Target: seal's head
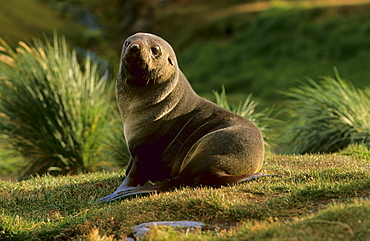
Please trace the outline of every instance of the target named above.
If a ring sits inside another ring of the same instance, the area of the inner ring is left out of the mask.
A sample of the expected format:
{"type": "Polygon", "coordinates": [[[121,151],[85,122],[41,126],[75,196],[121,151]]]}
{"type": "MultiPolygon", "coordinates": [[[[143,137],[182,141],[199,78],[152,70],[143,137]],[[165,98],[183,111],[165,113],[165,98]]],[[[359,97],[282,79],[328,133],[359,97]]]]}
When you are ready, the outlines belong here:
{"type": "Polygon", "coordinates": [[[171,46],[166,41],[159,37],[148,33],[138,33],[127,38],[123,46],[120,67],[120,72],[118,78],[133,86],[146,86],[163,81],[174,78],[174,76],[177,72],[177,62],[175,54],[171,46]]]}

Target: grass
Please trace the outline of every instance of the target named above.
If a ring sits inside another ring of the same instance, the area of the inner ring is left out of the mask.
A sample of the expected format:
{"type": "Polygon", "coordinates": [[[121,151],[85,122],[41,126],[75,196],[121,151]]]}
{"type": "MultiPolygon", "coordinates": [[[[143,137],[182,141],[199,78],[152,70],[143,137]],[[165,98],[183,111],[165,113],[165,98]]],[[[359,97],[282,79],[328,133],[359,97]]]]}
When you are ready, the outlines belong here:
{"type": "Polygon", "coordinates": [[[275,218],[263,221],[239,224],[237,228],[227,232],[219,232],[213,235],[198,232],[194,234],[182,235],[179,238],[179,232],[172,229],[163,231],[163,228],[153,228],[146,240],[313,240],[359,240],[366,239],[369,232],[367,229],[369,222],[367,216],[370,211],[368,201],[354,199],[344,204],[334,202],[329,208],[318,211],[312,215],[308,215],[303,218],[294,218],[289,222],[285,222],[275,218]],[[352,225],[348,225],[351,221],[352,225]]]}
{"type": "MultiPolygon", "coordinates": [[[[333,65],[339,68],[343,78],[352,80],[357,87],[362,88],[366,86],[369,73],[368,59],[370,54],[368,41],[370,33],[369,17],[370,3],[354,6],[308,7],[304,4],[281,1],[273,1],[272,5],[259,9],[240,1],[218,1],[202,0],[193,2],[183,1],[170,1],[164,5],[143,5],[142,13],[154,12],[149,26],[139,31],[150,31],[163,37],[173,45],[178,57],[180,66],[197,92],[203,96],[212,97],[212,90],[221,90],[220,86],[225,85],[231,101],[240,102],[240,97],[252,93],[262,108],[276,104],[285,98],[274,90],[284,90],[296,84],[295,80],[307,77],[314,78],[332,73],[333,65]]],[[[21,0],[10,1],[0,0],[0,19],[7,23],[0,26],[0,36],[6,36],[15,43],[26,38],[36,37],[43,33],[51,34],[54,29],[61,35],[66,35],[69,42],[84,48],[92,49],[97,53],[108,58],[112,68],[117,68],[121,44],[130,33],[123,33],[119,27],[123,17],[117,16],[120,8],[117,1],[109,0],[110,4],[105,4],[100,1],[41,1],[31,0],[21,4],[21,0]],[[63,19],[61,10],[72,6],[78,11],[88,10],[101,21],[102,32],[98,40],[89,40],[89,29],[85,29],[69,15],[63,19]],[[21,11],[20,5],[31,10],[26,12],[21,11]],[[37,18],[32,14],[37,13],[37,18]]]]}
{"type": "MultiPolygon", "coordinates": [[[[134,197],[103,205],[93,201],[114,191],[123,179],[121,172],[101,172],[61,177],[37,176],[26,181],[16,182],[0,181],[0,240],[76,240],[120,239],[130,234],[132,227],[143,222],[170,220],[193,220],[208,224],[202,230],[188,231],[164,228],[153,229],[148,239],[156,240],[352,240],[365,240],[369,236],[370,196],[370,150],[365,146],[352,145],[338,154],[312,155],[277,155],[268,157],[262,171],[268,173],[280,173],[282,177],[262,178],[237,185],[219,188],[181,188],[165,193],[134,197]]],[[[229,99],[240,101],[239,97],[253,93],[262,107],[274,104],[284,98],[275,90],[284,90],[294,85],[294,80],[308,76],[312,78],[332,72],[333,66],[337,66],[344,78],[351,79],[359,89],[368,86],[369,33],[368,16],[370,5],[351,7],[345,6],[330,8],[289,8],[278,6],[263,11],[249,12],[239,11],[243,3],[226,1],[210,1],[206,0],[184,6],[179,2],[162,6],[153,23],[152,31],[166,38],[175,47],[182,70],[188,77],[197,92],[204,96],[212,95],[210,90],[226,86],[229,99]]],[[[31,11],[23,12],[17,6],[21,1],[0,1],[0,19],[3,24],[0,28],[2,36],[6,35],[15,40],[34,37],[33,33],[49,32],[65,21],[65,25],[57,28],[62,33],[72,32],[69,38],[79,39],[84,34],[80,27],[71,22],[59,19],[56,12],[32,0],[21,5],[31,11]],[[38,12],[37,19],[30,14],[38,12]]],[[[119,46],[112,44],[102,44],[107,49],[112,47],[119,56],[119,46]]],[[[4,167],[13,166],[20,161],[15,157],[14,162],[8,163],[4,167]]],[[[121,139],[119,130],[113,138],[121,139]]],[[[122,142],[112,147],[119,150],[122,142]]]]}
{"type": "Polygon", "coordinates": [[[309,78],[307,83],[302,83],[300,87],[292,88],[288,91],[284,92],[290,99],[285,102],[285,109],[289,116],[288,119],[284,139],[287,140],[288,152],[297,153],[303,153],[334,152],[343,149],[351,144],[361,144],[370,147],[370,108],[368,103],[370,103],[370,86],[362,90],[357,88],[349,81],[342,79],[339,74],[336,70],[336,78],[328,77],[322,77],[321,82],[316,82],[309,78]]]}
{"type": "MultiPolygon", "coordinates": [[[[172,42],[178,50],[179,64],[185,74],[189,79],[196,91],[203,95],[208,95],[210,89],[218,90],[224,84],[229,94],[252,93],[263,106],[276,104],[284,98],[275,90],[283,90],[296,85],[295,80],[307,76],[313,78],[320,75],[332,73],[333,66],[337,66],[341,71],[343,78],[352,80],[357,87],[362,88],[367,85],[369,49],[366,41],[369,37],[370,27],[367,20],[370,9],[370,5],[359,6],[328,8],[300,8],[278,7],[259,12],[232,13],[219,19],[208,19],[190,29],[179,21],[177,28],[185,32],[179,36],[187,37],[187,41],[176,40],[172,42]]],[[[211,16],[214,10],[210,8],[202,14],[197,14],[203,16],[211,16]]],[[[167,39],[171,40],[171,36],[176,34],[170,33],[167,39]]]]}
{"type": "Polygon", "coordinates": [[[10,2],[5,0],[0,0],[0,22],[2,23],[0,27],[0,36],[7,40],[12,40],[16,43],[21,40],[26,41],[35,37],[39,37],[45,34],[52,36],[53,32],[56,31],[61,32],[73,39],[81,38],[81,34],[84,30],[83,26],[74,24],[76,23],[70,19],[64,18],[61,17],[61,13],[36,0],[27,0],[29,1],[15,0],[10,2]]]}
{"type": "Polygon", "coordinates": [[[94,203],[96,199],[112,192],[123,181],[120,173],[108,173],[102,172],[73,176],[59,177],[43,176],[20,182],[0,182],[0,205],[2,214],[0,218],[0,239],[5,240],[15,240],[28,239],[32,240],[49,239],[63,240],[70,239],[96,240],[104,236],[116,240],[129,235],[133,226],[144,222],[185,220],[200,221],[207,224],[203,229],[192,232],[180,232],[166,228],[153,229],[148,240],[238,240],[242,239],[265,240],[329,240],[363,240],[369,235],[370,195],[370,162],[369,155],[360,156],[357,152],[364,149],[351,147],[345,154],[315,155],[280,155],[268,157],[262,172],[271,173],[280,173],[281,177],[262,178],[236,185],[219,188],[206,187],[192,188],[186,187],[163,193],[134,197],[107,204],[94,203]]]}
{"type": "Polygon", "coordinates": [[[0,39],[0,49],[2,53],[0,57],[0,120],[0,129],[4,137],[2,141],[6,142],[7,147],[24,157],[27,164],[23,174],[24,178],[36,173],[72,174],[94,170],[94,165],[102,161],[105,147],[100,140],[106,140],[111,126],[112,117],[115,110],[112,104],[111,99],[113,92],[106,74],[99,72],[99,66],[87,57],[81,56],[82,62],[78,60],[76,52],[70,49],[65,40],[55,37],[53,42],[47,42],[36,41],[30,46],[21,41],[15,51],[4,41],[0,39]]]}
{"type": "Polygon", "coordinates": [[[1,143],[0,146],[2,147],[0,151],[0,176],[2,180],[15,180],[22,174],[22,170],[24,170],[26,166],[26,162],[25,162],[23,157],[20,155],[11,150],[11,147],[7,146],[6,145],[6,144],[2,142],[2,138],[5,138],[3,137],[0,138],[1,143]]]}

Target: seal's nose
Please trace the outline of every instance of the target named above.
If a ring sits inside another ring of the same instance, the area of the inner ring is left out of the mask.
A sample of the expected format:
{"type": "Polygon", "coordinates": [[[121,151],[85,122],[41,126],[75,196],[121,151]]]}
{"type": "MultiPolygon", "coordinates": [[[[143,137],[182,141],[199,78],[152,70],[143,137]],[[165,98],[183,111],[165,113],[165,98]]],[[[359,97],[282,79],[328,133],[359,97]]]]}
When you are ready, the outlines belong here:
{"type": "Polygon", "coordinates": [[[124,54],[128,56],[139,56],[141,53],[142,48],[143,44],[141,42],[137,41],[133,42],[127,45],[126,49],[125,47],[125,52],[124,54]]]}
{"type": "Polygon", "coordinates": [[[130,47],[130,49],[135,50],[140,50],[140,45],[137,43],[132,43],[130,47]]]}

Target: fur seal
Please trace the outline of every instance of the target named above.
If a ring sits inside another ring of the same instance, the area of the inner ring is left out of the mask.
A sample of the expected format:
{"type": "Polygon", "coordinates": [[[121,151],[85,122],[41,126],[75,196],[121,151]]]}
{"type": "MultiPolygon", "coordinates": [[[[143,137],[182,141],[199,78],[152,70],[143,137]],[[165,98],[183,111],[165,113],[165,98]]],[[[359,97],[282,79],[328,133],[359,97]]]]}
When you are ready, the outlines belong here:
{"type": "Polygon", "coordinates": [[[264,157],[264,142],[260,129],[252,122],[238,115],[202,98],[195,93],[184,75],[179,68],[175,54],[171,46],[164,40],[156,35],[145,33],[137,33],[126,39],[122,50],[120,68],[116,83],[116,97],[124,128],[124,133],[131,156],[126,172],[126,177],[123,182],[114,193],[97,201],[109,201],[135,194],[165,191],[182,185],[193,186],[204,185],[219,186],[241,182],[249,179],[268,175],[261,173],[257,173],[261,168],[264,157]],[[154,185],[145,185],[148,181],[161,183],[154,185]]]}

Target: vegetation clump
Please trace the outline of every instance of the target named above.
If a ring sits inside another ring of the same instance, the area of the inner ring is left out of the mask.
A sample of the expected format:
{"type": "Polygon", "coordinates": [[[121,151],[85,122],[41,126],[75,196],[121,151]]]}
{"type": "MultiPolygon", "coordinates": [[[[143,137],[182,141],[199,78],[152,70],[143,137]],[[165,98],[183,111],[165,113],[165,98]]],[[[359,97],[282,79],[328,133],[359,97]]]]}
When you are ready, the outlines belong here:
{"type": "Polygon", "coordinates": [[[108,82],[107,75],[99,72],[99,66],[86,57],[80,62],[75,51],[69,49],[65,40],[55,38],[53,42],[47,42],[35,41],[32,46],[20,41],[15,51],[2,39],[0,43],[0,130],[5,137],[5,141],[24,157],[28,165],[23,175],[48,173],[57,174],[72,174],[91,170],[95,160],[103,154],[104,146],[101,141],[106,135],[111,119],[111,113],[115,111],[111,104],[112,88],[108,82]]]}
{"type": "Polygon", "coordinates": [[[358,144],[370,147],[370,88],[360,89],[356,88],[352,83],[341,78],[336,70],[336,78],[328,77],[323,77],[320,84],[308,78],[308,84],[304,84],[300,87],[294,88],[284,94],[291,98],[287,103],[286,108],[289,115],[289,122],[286,133],[287,143],[289,151],[295,153],[316,153],[320,152],[324,153],[335,152],[345,148],[351,144],[358,144]]]}

